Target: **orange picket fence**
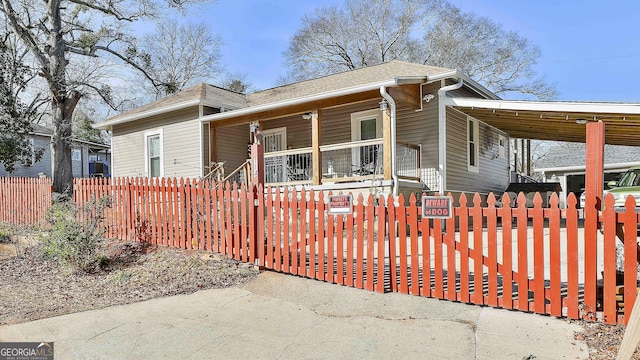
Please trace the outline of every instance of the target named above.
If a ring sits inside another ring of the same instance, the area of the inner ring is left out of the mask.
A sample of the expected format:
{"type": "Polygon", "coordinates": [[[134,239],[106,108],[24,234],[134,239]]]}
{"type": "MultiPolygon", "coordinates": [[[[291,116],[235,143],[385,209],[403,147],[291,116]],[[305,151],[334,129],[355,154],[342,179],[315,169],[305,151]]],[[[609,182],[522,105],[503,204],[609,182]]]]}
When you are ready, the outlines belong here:
{"type": "MultiPolygon", "coordinates": [[[[637,294],[638,247],[637,242],[638,215],[634,198],[628,198],[625,208],[614,209],[612,195],[605,197],[603,210],[585,209],[583,221],[575,196],[569,195],[566,208],[560,208],[558,196],[552,195],[546,208],[539,193],[534,197],[533,208],[526,208],[524,195],[520,194],[515,208],[500,206],[513,203],[506,193],[500,200],[490,194],[485,202],[477,193],[470,199],[462,195],[450,218],[433,219],[422,216],[420,196],[356,197],[348,213],[332,214],[329,210],[328,195],[322,192],[281,188],[246,187],[198,180],[172,179],[119,178],[115,179],[77,179],[74,185],[74,200],[80,204],[106,196],[113,202],[106,215],[105,232],[107,236],[124,240],[144,241],[184,249],[202,249],[221,253],[235,259],[258,264],[268,269],[378,292],[395,292],[576,319],[602,320],[608,323],[627,322],[637,294]]],[[[28,209],[46,210],[51,196],[40,190],[51,186],[44,180],[0,179],[0,220],[17,223],[38,222],[42,214],[28,209]]]]}
{"type": "Polygon", "coordinates": [[[49,178],[38,179],[34,178],[26,178],[0,177],[0,222],[4,222],[19,225],[31,225],[40,223],[51,203],[52,184],[49,178]]]}

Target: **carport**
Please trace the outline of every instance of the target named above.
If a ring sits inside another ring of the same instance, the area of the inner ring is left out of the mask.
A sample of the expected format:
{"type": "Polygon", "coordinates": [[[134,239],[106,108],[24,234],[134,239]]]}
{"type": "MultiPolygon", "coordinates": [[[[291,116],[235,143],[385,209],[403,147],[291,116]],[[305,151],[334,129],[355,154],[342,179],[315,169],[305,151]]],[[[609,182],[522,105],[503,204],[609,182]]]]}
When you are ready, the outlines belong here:
{"type": "MultiPolygon", "coordinates": [[[[604,182],[603,176],[604,166],[604,144],[638,146],[640,138],[640,104],[623,103],[534,101],[493,100],[469,98],[446,98],[445,106],[450,106],[508,133],[510,137],[527,139],[580,142],[586,143],[585,193],[586,197],[584,230],[586,262],[596,263],[598,218],[604,182]]],[[[585,273],[585,286],[595,286],[597,274],[594,266],[590,273],[585,273]]],[[[585,307],[595,309],[595,304],[585,303],[585,307]]]]}

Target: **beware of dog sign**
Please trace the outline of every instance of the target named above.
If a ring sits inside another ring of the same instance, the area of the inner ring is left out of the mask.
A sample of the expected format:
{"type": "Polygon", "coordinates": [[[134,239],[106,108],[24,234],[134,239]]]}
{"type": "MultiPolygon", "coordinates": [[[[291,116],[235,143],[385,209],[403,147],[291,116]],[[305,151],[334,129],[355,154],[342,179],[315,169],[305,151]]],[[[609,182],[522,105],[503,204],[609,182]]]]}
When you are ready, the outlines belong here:
{"type": "Polygon", "coordinates": [[[448,196],[423,196],[422,199],[422,218],[435,218],[444,219],[452,217],[452,198],[448,196]]]}

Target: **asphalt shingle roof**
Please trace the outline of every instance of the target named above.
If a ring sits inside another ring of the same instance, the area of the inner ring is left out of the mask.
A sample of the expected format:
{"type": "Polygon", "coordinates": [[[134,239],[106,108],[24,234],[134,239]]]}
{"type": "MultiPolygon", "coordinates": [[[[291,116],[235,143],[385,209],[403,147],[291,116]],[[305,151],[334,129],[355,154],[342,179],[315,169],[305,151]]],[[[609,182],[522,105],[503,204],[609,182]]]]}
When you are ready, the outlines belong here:
{"type": "Polygon", "coordinates": [[[342,89],[379,82],[400,77],[426,77],[432,75],[453,71],[452,69],[411,63],[398,60],[392,60],[392,61],[371,66],[343,72],[318,78],[282,86],[253,93],[247,95],[247,106],[254,106],[283,101],[307,96],[335,91],[342,89]]]}
{"type": "MultiPolygon", "coordinates": [[[[536,162],[535,168],[556,168],[586,165],[586,145],[583,143],[562,143],[549,148],[547,154],[536,162]]],[[[604,164],[627,163],[640,161],[640,147],[632,146],[605,145],[604,154],[604,164]]]]}
{"type": "Polygon", "coordinates": [[[205,101],[213,106],[229,109],[236,109],[246,107],[245,95],[237,93],[208,84],[200,83],[196,85],[179,92],[170,95],[129,111],[120,114],[107,120],[112,121],[153,110],[194,100],[198,100],[205,101]]]}
{"type": "Polygon", "coordinates": [[[417,64],[396,60],[389,62],[304,81],[281,86],[248,94],[240,94],[208,84],[202,83],[129,111],[123,113],[106,120],[109,123],[150,111],[167,107],[194,100],[202,100],[211,105],[231,110],[279,102],[338,90],[363,85],[375,83],[400,77],[422,77],[454,71],[455,70],[444,68],[417,64]]]}

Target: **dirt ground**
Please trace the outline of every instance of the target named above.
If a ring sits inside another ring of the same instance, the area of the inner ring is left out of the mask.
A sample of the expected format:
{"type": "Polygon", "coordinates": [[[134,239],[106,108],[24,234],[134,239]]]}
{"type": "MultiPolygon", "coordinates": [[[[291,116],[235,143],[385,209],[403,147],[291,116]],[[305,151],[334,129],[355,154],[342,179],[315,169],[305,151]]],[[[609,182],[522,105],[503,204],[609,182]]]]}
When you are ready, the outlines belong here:
{"type": "Polygon", "coordinates": [[[246,282],[254,278],[259,272],[257,268],[251,264],[241,263],[210,252],[180,250],[147,246],[141,243],[112,243],[107,251],[109,255],[106,267],[91,273],[75,273],[64,271],[56,264],[42,259],[35,247],[26,248],[21,256],[4,256],[0,261],[0,325],[12,324],[77,312],[142,301],[158,297],[191,293],[204,289],[229,287],[246,282]]]}

